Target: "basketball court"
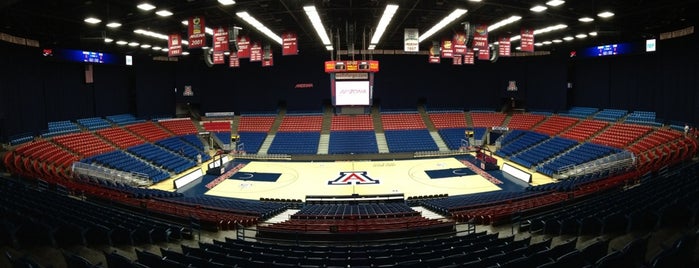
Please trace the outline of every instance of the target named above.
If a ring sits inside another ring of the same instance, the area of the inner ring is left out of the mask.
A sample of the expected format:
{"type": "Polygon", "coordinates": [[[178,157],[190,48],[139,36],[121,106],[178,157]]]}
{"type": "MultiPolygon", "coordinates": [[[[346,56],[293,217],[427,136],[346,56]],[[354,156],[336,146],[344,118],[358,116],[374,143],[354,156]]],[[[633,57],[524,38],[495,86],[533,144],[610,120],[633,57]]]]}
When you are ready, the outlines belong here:
{"type": "MultiPolygon", "coordinates": [[[[502,190],[503,185],[482,176],[453,157],[446,158],[376,161],[299,162],[271,161],[252,161],[234,175],[207,191],[205,195],[251,199],[269,198],[296,199],[304,200],[307,195],[373,195],[402,193],[407,197],[445,194],[458,195],[502,190]]],[[[172,180],[166,180],[150,188],[173,191],[172,180]]],[[[533,184],[551,183],[551,179],[534,172],[533,184]]]]}

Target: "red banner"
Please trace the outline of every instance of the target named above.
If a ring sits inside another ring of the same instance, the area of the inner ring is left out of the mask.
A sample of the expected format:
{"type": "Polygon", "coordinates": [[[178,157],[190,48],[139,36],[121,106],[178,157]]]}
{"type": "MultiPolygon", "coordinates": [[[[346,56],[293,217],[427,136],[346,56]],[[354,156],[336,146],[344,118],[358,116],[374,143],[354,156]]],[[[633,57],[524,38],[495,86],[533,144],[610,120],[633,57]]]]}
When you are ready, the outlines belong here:
{"type": "Polygon", "coordinates": [[[273,54],[270,50],[268,57],[264,57],[262,60],[262,67],[266,67],[273,66],[273,54]]]}
{"type": "Polygon", "coordinates": [[[453,59],[453,65],[463,65],[463,56],[461,55],[454,55],[452,59],[453,59]]]}
{"type": "Polygon", "coordinates": [[[180,56],[182,53],[182,45],[181,40],[182,42],[181,35],[179,34],[170,34],[168,37],[168,56],[172,57],[173,56],[180,56]]]}
{"type": "Polygon", "coordinates": [[[442,41],[441,52],[441,57],[446,58],[451,58],[453,55],[453,47],[452,40],[446,40],[446,39],[442,41]]]}
{"type": "Polygon", "coordinates": [[[188,48],[200,48],[206,46],[205,23],[204,18],[196,16],[188,18],[188,29],[189,43],[188,48]]]}
{"type": "Polygon", "coordinates": [[[326,61],[324,65],[325,71],[326,73],[345,72],[370,72],[374,73],[379,71],[379,61],[371,60],[366,61],[326,61]]]}
{"type": "Polygon", "coordinates": [[[282,34],[282,54],[283,56],[290,55],[297,55],[298,53],[297,34],[294,32],[287,32],[282,34]]]}
{"type": "Polygon", "coordinates": [[[466,64],[470,65],[475,64],[474,53],[474,51],[470,49],[467,49],[467,51],[463,56],[463,63],[466,64]]]}
{"type": "Polygon", "coordinates": [[[521,51],[528,52],[533,52],[534,50],[534,37],[533,30],[529,28],[523,28],[521,31],[521,51]]]}
{"type": "Polygon", "coordinates": [[[453,54],[456,55],[463,55],[466,51],[467,47],[466,40],[467,42],[467,37],[465,33],[463,32],[458,32],[454,34],[453,39],[453,54]]]}
{"type": "Polygon", "coordinates": [[[229,58],[229,67],[238,67],[240,66],[240,62],[238,57],[238,53],[236,52],[231,52],[229,58]]]}
{"type": "Polygon", "coordinates": [[[480,49],[478,52],[478,59],[481,60],[490,60],[490,52],[488,48],[484,49],[480,49]]]}
{"type": "Polygon", "coordinates": [[[225,56],[223,52],[214,52],[212,57],[213,59],[213,64],[225,64],[225,56]]]}
{"type": "Polygon", "coordinates": [[[502,37],[498,39],[499,49],[499,56],[508,57],[512,56],[511,55],[511,45],[510,38],[508,37],[502,37]]]}
{"type": "Polygon", "coordinates": [[[487,25],[484,25],[480,24],[482,25],[477,25],[475,26],[473,42],[473,48],[477,48],[481,50],[488,49],[488,34],[487,25]]]}
{"type": "Polygon", "coordinates": [[[246,36],[239,36],[237,40],[238,49],[237,54],[238,54],[237,58],[250,58],[251,51],[250,50],[250,39],[246,36]]]}
{"type": "Polygon", "coordinates": [[[260,42],[253,42],[250,48],[250,62],[257,62],[262,61],[262,48],[259,43],[260,42]]]}
{"type": "Polygon", "coordinates": [[[214,30],[213,39],[213,51],[216,52],[224,52],[229,51],[229,36],[228,29],[225,27],[218,27],[214,30]]]}

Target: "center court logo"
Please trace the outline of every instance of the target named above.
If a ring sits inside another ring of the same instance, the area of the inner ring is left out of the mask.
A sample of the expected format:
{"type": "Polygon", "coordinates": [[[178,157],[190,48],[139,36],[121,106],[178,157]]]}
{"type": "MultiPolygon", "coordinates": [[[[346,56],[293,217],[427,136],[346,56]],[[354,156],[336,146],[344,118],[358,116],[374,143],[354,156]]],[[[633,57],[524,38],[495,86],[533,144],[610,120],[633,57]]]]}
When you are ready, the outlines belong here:
{"type": "Polygon", "coordinates": [[[366,171],[354,171],[352,172],[340,172],[339,177],[333,180],[328,181],[328,185],[340,185],[361,184],[380,184],[379,180],[372,179],[368,176],[366,171]]]}

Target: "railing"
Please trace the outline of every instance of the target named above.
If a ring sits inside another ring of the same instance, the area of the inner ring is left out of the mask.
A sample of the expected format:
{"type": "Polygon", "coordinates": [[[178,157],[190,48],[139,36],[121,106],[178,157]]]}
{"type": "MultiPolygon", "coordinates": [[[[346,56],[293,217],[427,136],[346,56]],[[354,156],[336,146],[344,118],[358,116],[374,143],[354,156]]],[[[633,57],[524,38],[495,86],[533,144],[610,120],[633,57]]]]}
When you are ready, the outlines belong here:
{"type": "Polygon", "coordinates": [[[573,176],[584,175],[598,172],[611,171],[622,171],[628,169],[636,163],[636,156],[632,153],[627,151],[623,151],[618,153],[601,158],[582,164],[563,167],[554,174],[554,179],[564,179],[573,176]]]}
{"type": "Polygon", "coordinates": [[[152,184],[147,175],[136,172],[126,172],[108,168],[79,162],[74,162],[72,166],[72,171],[74,175],[86,176],[113,182],[126,184],[132,186],[147,186],[152,184]]]}
{"type": "Polygon", "coordinates": [[[419,151],[414,153],[414,158],[429,157],[430,157],[451,156],[469,154],[469,152],[464,150],[451,150],[447,151],[419,151]]]}
{"type": "Polygon", "coordinates": [[[258,160],[290,160],[292,159],[291,155],[285,154],[248,154],[243,151],[235,151],[237,152],[233,153],[234,157],[237,158],[241,159],[258,160]]]}

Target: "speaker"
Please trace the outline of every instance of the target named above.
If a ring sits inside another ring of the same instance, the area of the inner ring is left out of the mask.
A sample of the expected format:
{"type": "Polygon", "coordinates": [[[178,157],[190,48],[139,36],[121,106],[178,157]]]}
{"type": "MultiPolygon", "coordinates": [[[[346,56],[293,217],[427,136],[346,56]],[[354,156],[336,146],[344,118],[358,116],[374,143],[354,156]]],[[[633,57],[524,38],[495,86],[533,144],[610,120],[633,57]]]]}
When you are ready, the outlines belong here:
{"type": "Polygon", "coordinates": [[[263,47],[263,60],[269,60],[271,56],[270,57],[271,51],[271,46],[269,44],[265,44],[263,47]]]}
{"type": "Polygon", "coordinates": [[[439,56],[440,54],[440,45],[439,41],[434,41],[433,40],[432,45],[430,48],[429,54],[432,56],[439,56]]]}
{"type": "Polygon", "coordinates": [[[205,48],[207,49],[203,49],[203,55],[205,63],[208,67],[213,67],[213,62],[211,48],[205,48]]]}
{"type": "Polygon", "coordinates": [[[498,60],[499,56],[499,46],[500,45],[496,44],[492,46],[492,49],[490,53],[491,57],[490,58],[490,62],[494,63],[498,60]]]}

